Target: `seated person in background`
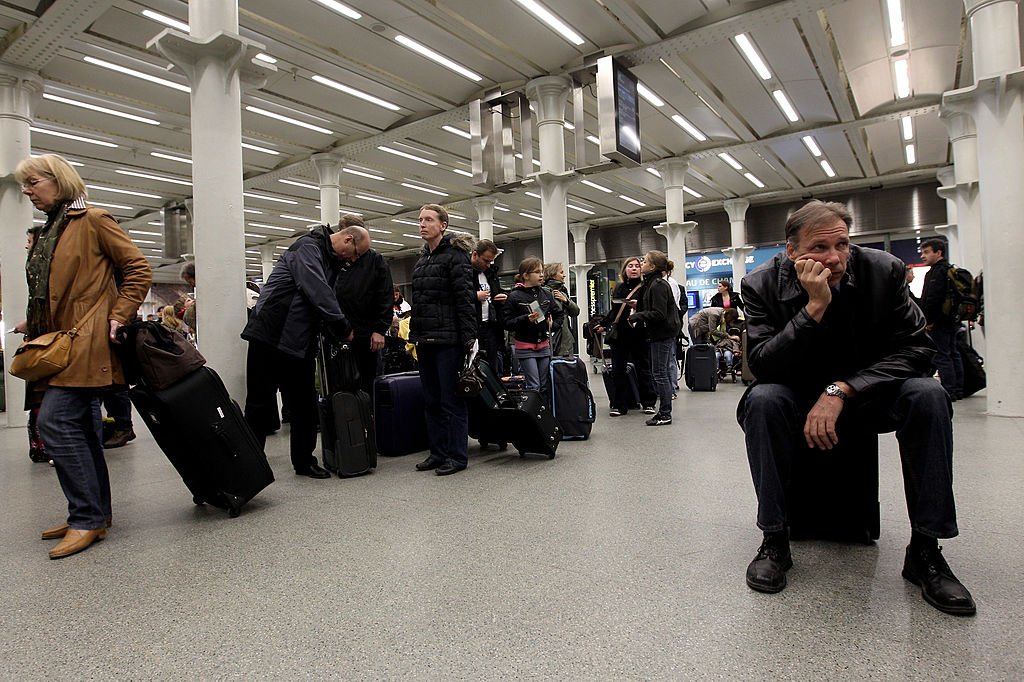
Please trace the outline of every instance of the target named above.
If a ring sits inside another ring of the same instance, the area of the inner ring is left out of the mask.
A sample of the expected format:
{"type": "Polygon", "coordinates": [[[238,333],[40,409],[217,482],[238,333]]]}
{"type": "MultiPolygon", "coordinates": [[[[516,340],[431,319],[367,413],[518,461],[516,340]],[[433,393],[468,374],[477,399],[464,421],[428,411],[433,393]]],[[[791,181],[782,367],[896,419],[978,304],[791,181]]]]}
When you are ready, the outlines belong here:
{"type": "Polygon", "coordinates": [[[401,319],[408,317],[412,309],[411,304],[403,298],[401,290],[397,286],[393,288],[393,308],[394,316],[401,319]]]}
{"type": "Polygon", "coordinates": [[[735,325],[739,324],[738,315],[735,310],[727,310],[723,317],[720,327],[711,332],[711,341],[715,344],[716,355],[719,365],[720,376],[732,371],[734,367],[740,363],[742,350],[741,341],[741,329],[735,325]]]}
{"type": "Polygon", "coordinates": [[[728,279],[720,279],[717,287],[718,291],[710,300],[709,307],[718,307],[728,309],[734,308],[739,310],[743,310],[744,305],[738,292],[734,292],[732,288],[732,282],[728,279]]]}
{"type": "Polygon", "coordinates": [[[786,224],[787,250],[744,278],[750,367],[758,381],[747,390],[738,407],[737,418],[744,431],[748,458],[758,500],[757,523],[765,537],[745,576],[749,588],[770,594],[786,588],[786,571],[793,565],[788,538],[787,497],[794,451],[800,446],[830,450],[839,443],[836,426],[841,417],[853,412],[858,427],[897,432],[911,529],[902,576],[921,588],[924,599],[936,609],[955,615],[973,615],[977,608],[968,590],[957,580],[941,553],[936,539],[956,537],[958,530],[952,484],[952,405],[942,386],[928,375],[935,348],[925,332],[925,318],[908,296],[903,263],[890,254],[850,244],[851,215],[843,204],[813,201],[792,214],[786,224]]]}

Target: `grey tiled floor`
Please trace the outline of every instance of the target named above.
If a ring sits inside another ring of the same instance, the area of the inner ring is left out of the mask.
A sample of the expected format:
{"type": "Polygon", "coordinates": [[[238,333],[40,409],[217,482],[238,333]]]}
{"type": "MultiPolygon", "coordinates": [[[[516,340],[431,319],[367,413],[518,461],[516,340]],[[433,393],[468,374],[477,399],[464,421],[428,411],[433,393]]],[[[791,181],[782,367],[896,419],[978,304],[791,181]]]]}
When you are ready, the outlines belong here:
{"type": "MultiPolygon", "coordinates": [[[[639,412],[613,420],[602,410],[590,442],[564,443],[553,461],[471,449],[470,470],[447,479],[413,471],[416,456],[382,460],[376,474],[358,479],[315,481],[290,474],[286,434],[272,437],[267,446],[278,480],[234,519],[215,509],[197,507],[142,425],[136,442],[107,454],[115,497],[115,524],[106,540],[79,556],[49,562],[37,532],[63,518],[63,499],[51,468],[29,463],[22,429],[0,429],[0,494],[8,517],[0,530],[2,583],[0,679],[214,679],[229,678],[440,679],[864,679],[1024,679],[1024,591],[1021,587],[1024,471],[1024,421],[984,417],[980,398],[956,404],[956,481],[962,537],[945,542],[947,558],[980,604],[977,618],[959,619],[934,611],[899,574],[908,530],[895,439],[881,437],[882,539],[873,547],[797,542],[789,588],[773,596],[751,592],[742,577],[760,539],[753,522],[754,496],[733,411],[743,387],[726,383],[714,394],[679,394],[673,426],[647,429],[639,412]]],[[[603,387],[593,386],[603,409],[603,387]]]]}

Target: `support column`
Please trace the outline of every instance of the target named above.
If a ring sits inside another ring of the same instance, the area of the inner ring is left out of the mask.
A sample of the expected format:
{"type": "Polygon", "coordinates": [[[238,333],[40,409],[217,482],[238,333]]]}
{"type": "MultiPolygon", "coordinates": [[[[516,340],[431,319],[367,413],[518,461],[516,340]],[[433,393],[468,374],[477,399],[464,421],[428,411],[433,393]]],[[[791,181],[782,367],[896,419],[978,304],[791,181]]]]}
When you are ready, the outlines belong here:
{"type": "Polygon", "coordinates": [[[479,239],[487,239],[493,241],[494,237],[494,222],[493,218],[495,207],[497,203],[497,198],[486,196],[488,197],[476,197],[471,201],[477,213],[479,230],[479,239]]]}
{"type": "MultiPolygon", "coordinates": [[[[26,236],[25,231],[32,226],[33,214],[32,205],[22,193],[20,184],[15,181],[13,174],[18,162],[30,156],[31,144],[30,127],[34,102],[42,94],[43,86],[38,74],[3,64],[0,68],[0,227],[3,237],[0,241],[0,267],[4,276],[0,279],[4,332],[8,331],[26,317],[28,292],[25,270],[26,254],[25,250],[26,236]]],[[[25,383],[7,373],[13,356],[22,336],[3,333],[4,356],[4,391],[8,427],[24,427],[27,423],[27,414],[23,409],[25,397],[25,383]]]]}
{"type": "Polygon", "coordinates": [[[673,276],[685,290],[687,277],[686,268],[686,259],[687,255],[685,241],[686,235],[697,227],[698,223],[694,221],[685,221],[681,223],[662,223],[654,228],[657,233],[665,237],[667,241],[667,257],[674,262],[676,269],[673,276]]]}
{"type": "Polygon", "coordinates": [[[197,276],[197,315],[199,344],[210,365],[219,373],[231,395],[241,400],[245,393],[245,353],[240,351],[238,334],[246,322],[245,262],[240,99],[243,78],[250,85],[257,85],[273,67],[253,65],[252,60],[265,46],[238,36],[238,0],[189,0],[190,36],[172,29],[164,31],[148,43],[185,74],[191,87],[191,125],[194,195],[194,236],[197,276]]]}
{"type": "Polygon", "coordinates": [[[547,76],[529,81],[526,86],[526,94],[537,109],[540,171],[535,177],[541,190],[543,258],[545,262],[559,262],[568,263],[568,241],[567,228],[568,220],[566,202],[568,188],[577,178],[576,174],[565,170],[564,130],[564,112],[567,98],[573,86],[570,78],[559,76],[547,76]]]}
{"type": "Polygon", "coordinates": [[[574,244],[574,264],[568,267],[574,275],[576,302],[580,309],[580,313],[577,319],[577,347],[581,356],[585,355],[586,343],[583,333],[584,325],[589,322],[590,301],[587,277],[594,264],[587,263],[586,244],[586,236],[591,227],[588,223],[574,223],[569,226],[569,230],[572,235],[574,244]]]}
{"type": "Polygon", "coordinates": [[[936,175],[940,185],[937,191],[938,196],[946,200],[947,214],[947,220],[946,224],[936,226],[935,231],[947,240],[946,258],[952,263],[966,267],[959,241],[959,226],[957,222],[958,212],[956,198],[958,193],[955,184],[955,176],[953,167],[947,167],[937,171],[936,175]]]}
{"type": "Polygon", "coordinates": [[[948,222],[956,222],[959,245],[959,264],[976,273],[983,268],[983,250],[979,195],[977,134],[973,119],[967,114],[945,108],[940,108],[940,119],[945,124],[951,140],[953,164],[953,178],[951,183],[939,178],[943,186],[939,191],[939,196],[955,202],[956,217],[948,222]],[[947,187],[952,189],[952,197],[942,194],[947,187]]]}
{"type": "MultiPolygon", "coordinates": [[[[971,115],[977,128],[977,151],[982,243],[986,246],[983,253],[986,309],[998,311],[1015,311],[1019,299],[1018,284],[1024,280],[1024,261],[1020,257],[1024,242],[1019,226],[1012,217],[1024,215],[1024,106],[1024,71],[1021,67],[1018,0],[964,0],[972,37],[975,85],[943,94],[943,107],[971,115]]],[[[1024,315],[996,314],[986,319],[987,364],[999,370],[988,374],[988,414],[1013,417],[1024,417],[1024,386],[1018,378],[1024,374],[1024,315]]]]}
{"type": "Polygon", "coordinates": [[[262,274],[264,284],[268,281],[273,270],[274,266],[274,261],[275,245],[271,244],[262,244],[259,248],[261,258],[262,274]]]}
{"type": "Polygon", "coordinates": [[[339,224],[340,216],[340,176],[342,164],[338,158],[326,153],[317,153],[310,157],[317,172],[320,186],[321,223],[335,228],[339,224]]]}
{"type": "Polygon", "coordinates": [[[746,244],[745,219],[745,214],[749,206],[749,201],[745,199],[732,199],[724,202],[723,206],[730,218],[731,247],[722,250],[725,254],[729,255],[732,261],[732,282],[734,290],[741,291],[742,281],[746,274],[746,258],[755,248],[746,244]]]}

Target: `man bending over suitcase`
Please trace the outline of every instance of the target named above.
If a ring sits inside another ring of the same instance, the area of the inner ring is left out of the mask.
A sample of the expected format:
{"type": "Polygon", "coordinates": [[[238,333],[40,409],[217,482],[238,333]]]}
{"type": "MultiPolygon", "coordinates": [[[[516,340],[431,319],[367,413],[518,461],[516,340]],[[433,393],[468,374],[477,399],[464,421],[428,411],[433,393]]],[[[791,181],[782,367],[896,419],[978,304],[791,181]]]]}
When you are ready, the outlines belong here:
{"type": "Polygon", "coordinates": [[[837,426],[855,412],[859,427],[897,433],[912,533],[901,575],[921,588],[924,599],[938,610],[957,615],[974,615],[976,603],[945,562],[936,540],[958,535],[952,484],[952,410],[949,398],[938,382],[927,376],[935,349],[925,332],[925,321],[918,307],[910,301],[902,262],[889,254],[849,243],[850,214],[843,204],[813,201],[792,214],[786,224],[787,250],[749,274],[743,282],[748,330],[748,361],[758,381],[747,390],[738,407],[738,420],[744,431],[749,463],[758,500],[757,523],[765,537],[746,573],[747,586],[760,592],[777,593],[786,587],[786,571],[793,565],[788,539],[787,496],[794,451],[805,444],[821,457],[836,456],[837,426]]]}
{"type": "Polygon", "coordinates": [[[329,472],[318,465],[315,457],[317,412],[314,375],[318,334],[322,326],[338,340],[352,340],[352,328],[342,312],[332,287],[343,262],[355,262],[370,246],[369,234],[363,227],[351,226],[332,234],[330,226],[321,226],[296,240],[280,257],[265,285],[241,336],[248,341],[245,417],[263,446],[276,420],[277,408],[276,395],[279,388],[291,414],[290,449],[292,464],[297,474],[319,479],[330,478],[329,472]]]}

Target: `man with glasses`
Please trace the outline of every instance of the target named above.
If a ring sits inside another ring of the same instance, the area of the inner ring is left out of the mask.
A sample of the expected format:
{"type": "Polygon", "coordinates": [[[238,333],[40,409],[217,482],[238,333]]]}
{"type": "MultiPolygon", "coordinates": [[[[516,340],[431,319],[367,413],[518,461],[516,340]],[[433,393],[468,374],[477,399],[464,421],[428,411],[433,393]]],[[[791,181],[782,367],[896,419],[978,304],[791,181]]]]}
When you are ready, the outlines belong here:
{"type": "Polygon", "coordinates": [[[504,337],[503,310],[507,295],[501,287],[494,262],[498,255],[498,248],[492,240],[482,239],[477,242],[471,255],[471,263],[474,272],[476,288],[476,301],[478,328],[478,339],[481,353],[498,376],[502,376],[504,368],[503,357],[504,337]]]}

